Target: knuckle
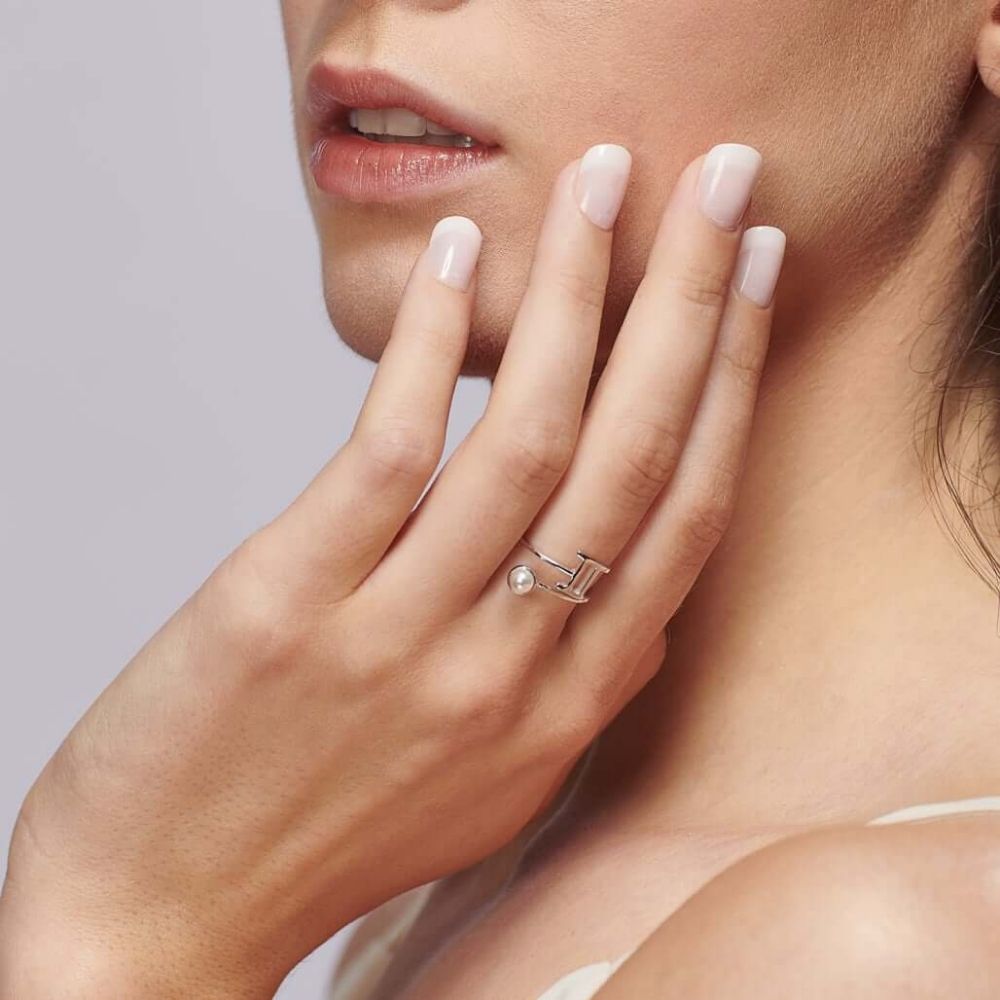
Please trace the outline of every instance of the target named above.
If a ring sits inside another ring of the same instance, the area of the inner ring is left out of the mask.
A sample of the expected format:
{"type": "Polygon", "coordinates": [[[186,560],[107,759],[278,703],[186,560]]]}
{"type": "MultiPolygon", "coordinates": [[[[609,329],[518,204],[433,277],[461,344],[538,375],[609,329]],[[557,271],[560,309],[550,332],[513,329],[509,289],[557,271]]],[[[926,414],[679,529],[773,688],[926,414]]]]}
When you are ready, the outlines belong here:
{"type": "Polygon", "coordinates": [[[405,337],[418,345],[421,350],[425,350],[433,355],[446,359],[452,358],[464,344],[464,339],[456,335],[454,330],[446,325],[425,321],[411,324],[406,330],[405,337]]]}
{"type": "Polygon", "coordinates": [[[719,270],[711,267],[689,263],[688,265],[668,276],[667,282],[680,296],[685,301],[698,308],[714,312],[721,311],[727,299],[729,282],[727,276],[719,270]]]}
{"type": "Polygon", "coordinates": [[[675,468],[683,447],[683,440],[680,434],[665,423],[648,420],[631,420],[622,425],[621,431],[622,445],[618,452],[618,460],[621,465],[620,486],[629,498],[643,504],[649,503],[669,480],[675,468]]]}
{"type": "Polygon", "coordinates": [[[728,489],[712,489],[700,494],[697,499],[688,504],[683,524],[688,534],[699,547],[712,548],[719,542],[729,525],[732,514],[732,492],[728,489]]]}
{"type": "Polygon", "coordinates": [[[286,585],[282,581],[285,576],[261,530],[244,540],[223,560],[196,594],[196,609],[205,628],[211,630],[245,653],[248,660],[257,663],[271,663],[284,659],[297,647],[304,634],[303,623],[286,585]]]}
{"type": "Polygon", "coordinates": [[[584,268],[564,265],[555,270],[552,279],[558,292],[588,312],[603,312],[606,295],[606,283],[601,277],[584,268]]]}
{"type": "Polygon", "coordinates": [[[575,447],[575,429],[562,420],[529,419],[523,421],[507,433],[501,449],[500,466],[505,477],[520,493],[534,498],[548,491],[557,483],[569,466],[575,447]]]}
{"type": "Polygon", "coordinates": [[[376,427],[357,434],[354,439],[354,444],[365,463],[379,475],[420,479],[426,479],[432,474],[440,458],[441,446],[438,434],[408,420],[384,420],[376,427]]]}
{"type": "Polygon", "coordinates": [[[454,671],[445,671],[436,682],[426,686],[425,693],[431,700],[430,713],[440,726],[460,740],[478,741],[496,736],[507,731],[520,714],[521,698],[515,685],[505,682],[493,673],[488,680],[471,672],[461,675],[454,671]]]}
{"type": "Polygon", "coordinates": [[[719,512],[719,517],[728,523],[736,503],[741,479],[741,469],[719,459],[703,477],[703,502],[719,512]]]}
{"type": "Polygon", "coordinates": [[[734,338],[735,343],[721,342],[718,346],[718,352],[721,360],[730,376],[744,389],[753,389],[757,384],[763,370],[763,357],[745,337],[734,338]]]}
{"type": "Polygon", "coordinates": [[[603,721],[603,712],[599,712],[592,702],[574,706],[572,710],[563,711],[557,720],[549,723],[541,743],[541,752],[546,758],[555,762],[566,759],[582,752],[597,734],[603,721]]]}

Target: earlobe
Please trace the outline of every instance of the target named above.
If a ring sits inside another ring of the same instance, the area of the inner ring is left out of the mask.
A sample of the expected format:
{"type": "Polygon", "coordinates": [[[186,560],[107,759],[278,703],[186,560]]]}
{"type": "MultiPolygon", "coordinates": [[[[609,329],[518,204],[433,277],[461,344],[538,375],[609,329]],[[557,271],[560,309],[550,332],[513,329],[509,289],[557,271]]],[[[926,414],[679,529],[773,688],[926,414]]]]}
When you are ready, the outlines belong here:
{"type": "Polygon", "coordinates": [[[987,21],[980,30],[976,52],[976,61],[978,73],[986,88],[995,96],[1000,97],[1000,0],[992,5],[992,7],[987,21]]]}

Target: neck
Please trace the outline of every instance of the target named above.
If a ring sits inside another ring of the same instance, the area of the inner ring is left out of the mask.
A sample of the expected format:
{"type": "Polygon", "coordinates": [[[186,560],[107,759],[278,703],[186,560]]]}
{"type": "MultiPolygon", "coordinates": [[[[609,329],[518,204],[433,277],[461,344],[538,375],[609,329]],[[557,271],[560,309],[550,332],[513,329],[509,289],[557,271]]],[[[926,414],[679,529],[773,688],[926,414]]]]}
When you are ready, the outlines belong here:
{"type": "Polygon", "coordinates": [[[911,802],[1000,793],[1000,647],[996,594],[970,567],[943,523],[948,503],[934,504],[925,479],[921,414],[936,411],[927,370],[943,332],[927,326],[949,293],[945,261],[959,261],[963,226],[954,195],[982,187],[984,164],[970,152],[953,161],[919,234],[888,273],[852,303],[844,288],[830,289],[830,304],[814,284],[786,272],[786,283],[811,290],[810,310],[778,308],[736,512],[726,534],[669,626],[667,656],[659,674],[602,734],[579,791],[580,802],[591,802],[598,817],[626,811],[638,821],[677,827],[742,827],[859,818],[911,802]]]}

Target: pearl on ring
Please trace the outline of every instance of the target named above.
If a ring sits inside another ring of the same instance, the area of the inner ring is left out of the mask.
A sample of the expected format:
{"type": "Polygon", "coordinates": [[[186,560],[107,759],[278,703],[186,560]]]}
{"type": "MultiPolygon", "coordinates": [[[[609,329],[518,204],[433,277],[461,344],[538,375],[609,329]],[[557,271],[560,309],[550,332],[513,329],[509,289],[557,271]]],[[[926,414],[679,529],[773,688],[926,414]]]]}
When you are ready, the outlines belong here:
{"type": "Polygon", "coordinates": [[[511,591],[517,595],[524,595],[529,593],[536,585],[536,578],[534,572],[527,566],[523,565],[519,565],[512,568],[507,575],[507,583],[511,591]]]}

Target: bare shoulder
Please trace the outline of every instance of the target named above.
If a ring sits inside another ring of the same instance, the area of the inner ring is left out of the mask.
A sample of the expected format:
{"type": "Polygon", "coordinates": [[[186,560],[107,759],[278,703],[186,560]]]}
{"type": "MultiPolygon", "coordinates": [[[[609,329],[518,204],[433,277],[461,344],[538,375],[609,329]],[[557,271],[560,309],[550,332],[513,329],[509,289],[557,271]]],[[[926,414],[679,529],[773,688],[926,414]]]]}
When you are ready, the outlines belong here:
{"type": "Polygon", "coordinates": [[[657,929],[596,995],[596,1000],[762,1000],[774,997],[807,996],[814,1000],[873,998],[884,1000],[961,997],[965,1000],[993,1000],[1000,995],[1000,816],[966,815],[915,823],[819,829],[776,842],[744,858],[709,882],[657,929]]]}

